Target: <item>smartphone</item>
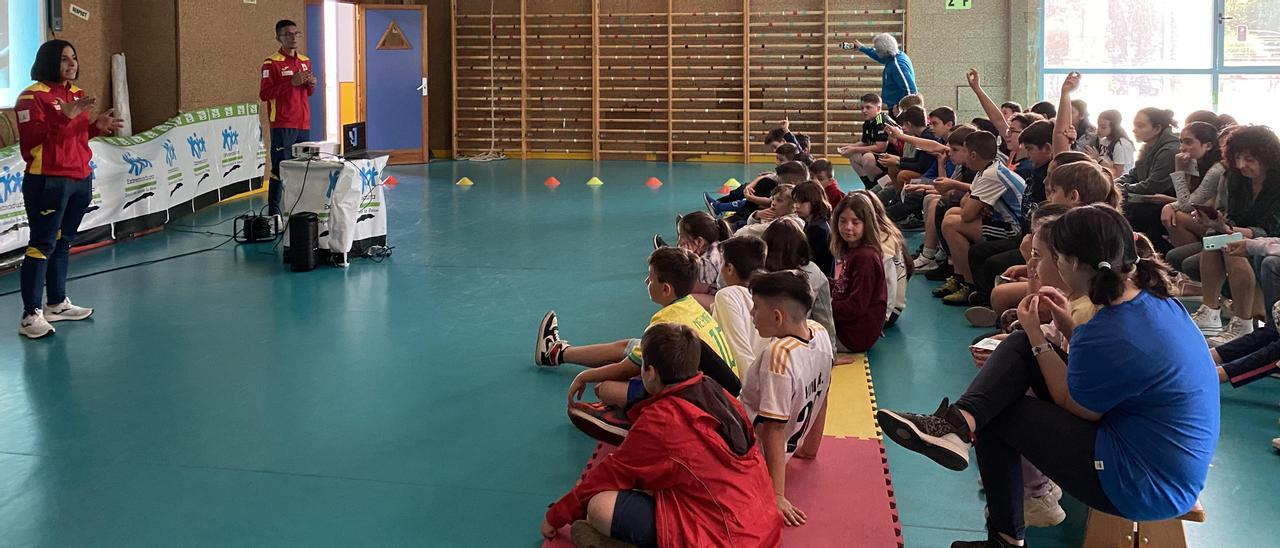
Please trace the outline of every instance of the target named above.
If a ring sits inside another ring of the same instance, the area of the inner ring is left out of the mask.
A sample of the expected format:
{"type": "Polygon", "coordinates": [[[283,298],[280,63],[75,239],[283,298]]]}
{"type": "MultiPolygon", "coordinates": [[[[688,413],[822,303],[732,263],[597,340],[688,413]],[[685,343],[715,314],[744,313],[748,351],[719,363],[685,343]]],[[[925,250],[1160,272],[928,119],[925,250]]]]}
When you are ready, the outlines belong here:
{"type": "Polygon", "coordinates": [[[1216,250],[1225,248],[1229,243],[1243,240],[1243,235],[1239,233],[1231,233],[1204,237],[1202,241],[1204,250],[1216,250]]]}
{"type": "Polygon", "coordinates": [[[1193,205],[1193,208],[1208,219],[1216,221],[1219,217],[1219,211],[1213,207],[1205,205],[1193,205]]]}
{"type": "Polygon", "coordinates": [[[855,44],[848,42],[843,42],[840,44],[840,48],[844,50],[852,50],[856,49],[856,48],[855,44]]]}

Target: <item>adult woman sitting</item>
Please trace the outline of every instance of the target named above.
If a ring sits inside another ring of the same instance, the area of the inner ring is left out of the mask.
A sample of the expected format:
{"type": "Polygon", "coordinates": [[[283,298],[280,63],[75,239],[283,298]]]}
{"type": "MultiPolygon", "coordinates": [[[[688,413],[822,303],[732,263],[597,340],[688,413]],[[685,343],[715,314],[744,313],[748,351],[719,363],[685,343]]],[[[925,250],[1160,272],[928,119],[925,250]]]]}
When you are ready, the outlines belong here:
{"type": "Polygon", "coordinates": [[[968,467],[970,440],[975,440],[978,463],[987,496],[989,539],[981,542],[956,542],[953,547],[1002,547],[1023,545],[1023,492],[1020,457],[1024,457],[1067,492],[1092,508],[1138,521],[1167,520],[1191,510],[1204,484],[1219,434],[1219,396],[1213,360],[1181,304],[1170,296],[1167,268],[1146,244],[1140,255],[1134,232],[1121,214],[1104,205],[1077,207],[1053,223],[1050,232],[1051,253],[1064,282],[1099,307],[1092,319],[1076,328],[1066,296],[1047,288],[1022,300],[1017,315],[1026,331],[1009,336],[993,353],[963,396],[953,406],[945,399],[932,416],[881,409],[877,415],[886,436],[956,471],[968,467]],[[1050,317],[1070,346],[1069,359],[1047,342],[1041,326],[1050,317]]]}
{"type": "MultiPolygon", "coordinates": [[[[1219,202],[1225,206],[1217,219],[1209,219],[1193,212],[1193,219],[1217,234],[1239,233],[1246,239],[1261,238],[1280,234],[1280,139],[1265,126],[1240,127],[1231,134],[1225,149],[1228,167],[1224,191],[1220,193],[1219,202]]],[[[1210,346],[1220,345],[1252,332],[1254,327],[1253,319],[1265,315],[1253,265],[1247,257],[1229,255],[1220,250],[1206,250],[1199,255],[1199,273],[1204,291],[1203,304],[1193,317],[1197,325],[1208,335],[1220,328],[1221,333],[1209,339],[1210,346]],[[1233,319],[1223,328],[1219,307],[1224,281],[1231,289],[1233,319]]]]}
{"type": "Polygon", "coordinates": [[[855,47],[873,60],[886,66],[882,74],[882,86],[881,97],[884,105],[891,105],[894,110],[890,114],[897,116],[897,105],[907,95],[919,93],[911,59],[899,47],[897,40],[889,33],[882,33],[875,36],[871,48],[855,40],[855,47]]]}
{"type": "Polygon", "coordinates": [[[1170,248],[1164,237],[1165,232],[1160,220],[1160,213],[1165,203],[1173,200],[1174,192],[1171,176],[1174,170],[1174,158],[1179,148],[1179,138],[1173,131],[1177,124],[1172,111],[1149,107],[1141,110],[1134,117],[1134,137],[1145,144],[1133,169],[1116,179],[1116,185],[1126,197],[1124,213],[1135,230],[1146,234],[1162,253],[1170,248]]]}

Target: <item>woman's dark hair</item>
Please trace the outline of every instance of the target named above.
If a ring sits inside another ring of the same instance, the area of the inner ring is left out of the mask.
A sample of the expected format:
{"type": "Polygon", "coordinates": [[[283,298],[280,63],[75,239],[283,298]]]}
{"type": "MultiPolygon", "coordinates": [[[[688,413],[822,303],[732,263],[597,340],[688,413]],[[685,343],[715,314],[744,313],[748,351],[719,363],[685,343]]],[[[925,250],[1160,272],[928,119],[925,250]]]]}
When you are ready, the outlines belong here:
{"type": "Polygon", "coordinates": [[[744,282],[748,282],[753,275],[764,267],[766,252],[766,246],[764,241],[754,236],[736,236],[722,242],[721,246],[724,262],[732,266],[737,274],[744,282]]]}
{"type": "Polygon", "coordinates": [[[1106,119],[1110,124],[1111,132],[1108,144],[1102,148],[1102,152],[1109,158],[1113,157],[1114,151],[1117,145],[1123,140],[1132,141],[1122,124],[1123,122],[1121,113],[1117,110],[1108,110],[1103,112],[1099,115],[1099,119],[1106,119]]]}
{"type": "Polygon", "coordinates": [[[1233,172],[1238,172],[1237,159],[1242,153],[1251,156],[1261,164],[1267,174],[1266,178],[1270,179],[1276,176],[1276,172],[1280,170],[1280,140],[1272,130],[1265,126],[1252,125],[1248,126],[1237,126],[1228,139],[1226,153],[1228,169],[1233,172]]]}
{"type": "Polygon", "coordinates": [[[792,190],[792,200],[797,203],[807,203],[811,204],[811,212],[809,217],[806,221],[822,219],[829,219],[832,211],[831,205],[828,203],[825,191],[821,184],[815,181],[807,181],[795,186],[792,190]]]}
{"type": "Polygon", "coordinates": [[[1075,125],[1078,138],[1083,138],[1088,134],[1092,132],[1096,129],[1091,122],[1089,116],[1087,103],[1083,100],[1079,99],[1071,100],[1071,104],[1076,116],[1081,118],[1075,125]]]}
{"type": "Polygon", "coordinates": [[[722,241],[732,236],[732,231],[726,221],[712,218],[710,214],[705,211],[698,211],[684,215],[681,219],[678,226],[680,233],[694,238],[701,237],[709,244],[722,241]]]}
{"type": "Polygon", "coordinates": [[[1152,107],[1140,109],[1139,113],[1147,117],[1151,124],[1159,129],[1158,134],[1165,130],[1177,127],[1177,122],[1175,118],[1175,113],[1171,110],[1152,107]]]}
{"type": "Polygon", "coordinates": [[[1184,122],[1188,126],[1196,122],[1204,122],[1216,126],[1220,129],[1220,123],[1218,115],[1211,111],[1205,110],[1197,110],[1187,116],[1184,122]]]}
{"type": "MultiPolygon", "coordinates": [[[[72,48],[73,55],[77,55],[75,48],[70,42],[59,39],[52,39],[41,45],[36,54],[31,70],[31,79],[38,82],[58,84],[62,82],[61,69],[61,57],[65,48],[72,48]]],[[[78,78],[79,67],[73,80],[78,78]]]]}
{"type": "Polygon", "coordinates": [[[1218,141],[1220,132],[1213,124],[1201,121],[1195,121],[1186,125],[1183,131],[1190,132],[1191,136],[1201,143],[1208,143],[1212,145],[1208,152],[1197,162],[1198,175],[1202,178],[1212,166],[1220,162],[1222,156],[1218,141]]]}
{"type": "Polygon", "coordinates": [[[1123,294],[1126,280],[1132,277],[1136,286],[1160,298],[1170,298],[1169,267],[1154,251],[1149,240],[1141,234],[1135,234],[1130,224],[1121,213],[1105,205],[1086,205],[1074,209],[1053,222],[1050,232],[1050,245],[1056,254],[1073,258],[1097,271],[1091,282],[1088,294],[1090,301],[1098,305],[1109,305],[1123,294]]]}
{"type": "Polygon", "coordinates": [[[765,269],[772,272],[797,269],[810,262],[811,258],[811,251],[806,237],[802,230],[789,221],[772,222],[765,231],[763,237],[767,250],[765,262],[765,269]]]}
{"type": "Polygon", "coordinates": [[[1042,116],[1046,119],[1052,119],[1057,117],[1057,109],[1053,104],[1047,101],[1041,101],[1032,106],[1029,110],[1030,112],[1038,114],[1042,116]]]}

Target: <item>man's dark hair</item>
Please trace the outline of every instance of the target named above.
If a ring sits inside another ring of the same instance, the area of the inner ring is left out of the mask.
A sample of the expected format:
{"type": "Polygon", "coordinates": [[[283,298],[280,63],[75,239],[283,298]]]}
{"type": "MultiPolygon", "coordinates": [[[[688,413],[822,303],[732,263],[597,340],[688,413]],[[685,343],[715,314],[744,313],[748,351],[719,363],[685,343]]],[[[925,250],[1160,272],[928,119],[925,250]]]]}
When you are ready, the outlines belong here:
{"type": "Polygon", "coordinates": [[[659,323],[648,328],[643,336],[641,341],[642,357],[645,367],[653,367],[664,385],[677,384],[693,377],[698,373],[701,353],[701,341],[691,328],[681,324],[671,323],[659,323]]]}
{"type": "Polygon", "coordinates": [[[809,170],[803,163],[796,161],[790,161],[776,166],[775,171],[779,184],[798,184],[809,179],[809,170]]]}
{"type": "Polygon", "coordinates": [[[1016,102],[1010,101],[1002,104],[1001,107],[1003,109],[1009,109],[1015,113],[1019,113],[1023,112],[1023,108],[1021,104],[1016,102]]]}
{"type": "Polygon", "coordinates": [[[833,164],[828,160],[823,158],[815,160],[809,168],[810,174],[823,173],[830,175],[832,175],[834,170],[833,164]]]}
{"type": "Polygon", "coordinates": [[[1043,101],[1035,104],[1029,109],[1032,112],[1040,115],[1047,119],[1055,118],[1057,114],[1057,109],[1053,104],[1047,101],[1043,101]]]}
{"type": "Polygon", "coordinates": [[[1023,145],[1029,145],[1042,148],[1051,146],[1052,142],[1054,126],[1053,122],[1042,120],[1033,123],[1026,127],[1019,137],[1019,143],[1023,145]]]}
{"type": "Polygon", "coordinates": [[[904,110],[896,117],[896,121],[900,124],[904,124],[908,123],[917,128],[923,128],[927,126],[927,121],[925,111],[920,106],[911,106],[904,110]]]}
{"type": "Polygon", "coordinates": [[[275,31],[277,37],[281,35],[282,31],[287,27],[292,26],[297,27],[297,24],[293,21],[286,19],[282,19],[277,22],[275,26],[275,31]]]}
{"type": "Polygon", "coordinates": [[[653,251],[648,260],[648,264],[652,268],[656,279],[654,281],[671,285],[677,297],[684,297],[691,293],[697,279],[698,271],[697,259],[691,251],[676,247],[664,247],[653,251]]]}
{"type": "Polygon", "coordinates": [[[974,132],[979,130],[978,128],[970,124],[962,124],[962,125],[955,127],[947,137],[947,144],[950,146],[963,147],[965,142],[965,139],[974,132]]]}
{"type": "Polygon", "coordinates": [[[931,118],[936,118],[945,123],[956,124],[956,115],[955,110],[950,107],[943,106],[935,109],[927,114],[931,118]]]}
{"type": "Polygon", "coordinates": [[[996,136],[994,134],[984,131],[975,131],[965,139],[965,148],[968,149],[970,154],[979,158],[989,161],[993,160],[997,157],[998,147],[996,136]]]}
{"type": "Polygon", "coordinates": [[[763,269],[766,253],[765,243],[762,239],[752,236],[736,236],[720,243],[725,263],[732,265],[738,276],[744,280],[749,280],[756,271],[763,269]]]}
{"type": "MultiPolygon", "coordinates": [[[[61,57],[64,49],[70,47],[75,55],[75,48],[71,43],[60,39],[52,39],[41,45],[36,54],[31,70],[31,77],[33,81],[56,84],[61,83],[61,57]]],[[[78,79],[78,68],[76,76],[78,79]]]]}
{"type": "Polygon", "coordinates": [[[813,305],[814,298],[805,275],[801,272],[793,270],[785,270],[763,274],[754,278],[750,288],[752,295],[771,300],[784,300],[793,304],[796,308],[797,315],[807,316],[813,305]]]}
{"type": "Polygon", "coordinates": [[[872,93],[868,93],[861,96],[860,101],[863,103],[876,104],[878,105],[882,104],[882,99],[878,94],[872,93]]]}

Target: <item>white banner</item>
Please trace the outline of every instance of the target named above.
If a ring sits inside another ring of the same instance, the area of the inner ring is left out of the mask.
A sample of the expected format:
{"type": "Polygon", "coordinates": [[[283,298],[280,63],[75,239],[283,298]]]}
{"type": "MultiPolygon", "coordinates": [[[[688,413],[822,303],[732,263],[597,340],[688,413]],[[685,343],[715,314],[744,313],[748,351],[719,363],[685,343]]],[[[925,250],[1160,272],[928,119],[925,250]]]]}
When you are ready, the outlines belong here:
{"type": "Polygon", "coordinates": [[[353,242],[386,235],[387,225],[382,180],[382,173],[387,164],[388,156],[380,156],[372,159],[332,160],[288,160],[281,162],[281,171],[284,187],[282,202],[286,218],[293,213],[314,212],[319,216],[319,247],[336,252],[350,252],[353,242]]]}
{"type": "MultiPolygon", "coordinates": [[[[91,141],[93,200],[79,228],[85,230],[165,211],[172,207],[190,201],[199,195],[263,175],[266,156],[257,104],[247,103],[200,110],[182,114],[157,127],[130,137],[103,137],[91,141]]],[[[26,247],[28,240],[27,223],[20,186],[25,168],[17,145],[0,150],[0,254],[26,247]]]]}

